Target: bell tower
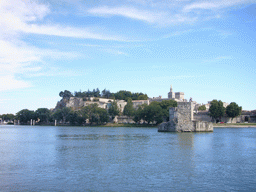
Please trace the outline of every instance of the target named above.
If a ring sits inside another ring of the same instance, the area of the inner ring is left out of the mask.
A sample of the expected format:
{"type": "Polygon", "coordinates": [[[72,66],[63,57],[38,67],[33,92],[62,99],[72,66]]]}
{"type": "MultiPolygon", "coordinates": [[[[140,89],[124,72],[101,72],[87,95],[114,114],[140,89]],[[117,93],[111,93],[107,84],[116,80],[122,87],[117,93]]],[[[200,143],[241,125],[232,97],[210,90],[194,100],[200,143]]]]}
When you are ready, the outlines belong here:
{"type": "Polygon", "coordinates": [[[168,99],[174,99],[175,98],[175,94],[172,89],[172,85],[171,84],[170,91],[168,94],[168,99]]]}

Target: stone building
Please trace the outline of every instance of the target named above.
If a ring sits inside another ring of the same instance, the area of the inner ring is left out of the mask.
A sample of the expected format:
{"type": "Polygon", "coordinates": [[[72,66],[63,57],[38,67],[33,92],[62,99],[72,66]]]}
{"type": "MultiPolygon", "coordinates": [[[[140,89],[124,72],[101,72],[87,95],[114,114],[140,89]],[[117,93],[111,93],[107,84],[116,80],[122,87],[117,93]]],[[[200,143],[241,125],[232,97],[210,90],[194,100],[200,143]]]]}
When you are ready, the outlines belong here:
{"type": "MultiPolygon", "coordinates": [[[[222,117],[221,118],[221,122],[228,123],[256,123],[256,111],[242,111],[241,115],[238,116],[232,119],[232,118],[225,115],[222,117]]],[[[194,112],[193,118],[194,120],[201,121],[213,121],[211,117],[209,115],[209,111],[200,111],[195,113],[194,112]]]]}
{"type": "Polygon", "coordinates": [[[187,100],[185,99],[184,98],[184,92],[173,92],[172,86],[171,84],[170,92],[168,94],[168,98],[162,98],[162,96],[157,97],[149,98],[149,102],[157,101],[160,102],[164,100],[174,100],[178,102],[182,102],[181,101],[183,102],[187,100]]]}
{"type": "Polygon", "coordinates": [[[160,124],[158,127],[158,131],[161,132],[212,132],[213,130],[213,125],[211,122],[203,121],[198,121],[194,120],[193,115],[193,103],[191,102],[178,102],[178,104],[177,108],[170,108],[169,111],[169,117],[170,121],[165,123],[160,124]]]}
{"type": "Polygon", "coordinates": [[[184,92],[173,92],[172,88],[172,84],[170,90],[170,92],[168,94],[168,99],[178,100],[183,101],[184,99],[184,92]]]}
{"type": "Polygon", "coordinates": [[[150,101],[148,100],[133,100],[132,103],[134,108],[137,109],[138,107],[139,106],[143,104],[145,104],[149,105],[150,101]]]}

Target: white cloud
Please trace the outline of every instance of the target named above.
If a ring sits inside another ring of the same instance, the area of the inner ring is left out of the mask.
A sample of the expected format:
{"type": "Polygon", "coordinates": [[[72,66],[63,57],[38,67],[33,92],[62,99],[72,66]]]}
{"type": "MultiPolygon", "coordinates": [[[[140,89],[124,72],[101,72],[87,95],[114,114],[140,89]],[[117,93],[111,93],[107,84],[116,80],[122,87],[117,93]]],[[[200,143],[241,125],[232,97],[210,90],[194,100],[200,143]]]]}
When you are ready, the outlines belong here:
{"type": "Polygon", "coordinates": [[[17,80],[14,76],[10,75],[4,75],[2,76],[1,74],[0,79],[1,84],[0,89],[0,91],[4,91],[9,90],[18,89],[27,88],[32,86],[30,82],[25,81],[21,80],[17,80]]]}
{"type": "Polygon", "coordinates": [[[185,7],[184,5],[183,11],[188,12],[192,11],[196,9],[211,10],[219,9],[229,7],[231,7],[236,5],[245,4],[250,2],[254,2],[250,0],[224,0],[226,1],[220,0],[215,0],[213,1],[206,1],[196,2],[189,4],[188,3],[185,7]]]}
{"type": "Polygon", "coordinates": [[[21,75],[24,77],[33,77],[54,75],[58,75],[58,69],[51,66],[46,66],[43,58],[64,59],[76,58],[79,54],[72,52],[61,52],[57,50],[42,49],[29,45],[23,40],[21,40],[23,34],[36,34],[52,36],[83,38],[106,40],[121,40],[119,38],[92,32],[88,29],[80,28],[75,28],[61,25],[51,24],[43,24],[43,20],[47,16],[51,14],[50,6],[38,3],[37,1],[24,0],[1,0],[0,3],[0,69],[1,67],[0,76],[1,84],[0,91],[8,90],[12,90],[20,88],[27,88],[33,86],[33,84],[27,80],[19,79],[16,77],[21,75]],[[39,21],[42,24],[38,24],[39,21]]]}
{"type": "Polygon", "coordinates": [[[32,63],[41,61],[39,54],[37,54],[31,49],[25,46],[19,46],[7,41],[1,40],[0,41],[0,69],[1,67],[0,76],[0,83],[1,81],[0,91],[16,89],[21,88],[27,88],[33,86],[30,82],[22,80],[16,78],[16,74],[34,72],[40,71],[41,67],[37,66],[37,67],[32,65],[32,63]]]}
{"type": "Polygon", "coordinates": [[[157,21],[158,19],[163,17],[164,13],[154,13],[146,10],[142,10],[130,7],[109,7],[105,6],[103,7],[93,8],[88,10],[89,13],[94,14],[101,16],[108,16],[117,15],[130,18],[132,19],[141,20],[146,22],[153,23],[157,21]]]}
{"type": "Polygon", "coordinates": [[[215,10],[232,7],[239,5],[244,5],[256,2],[253,0],[203,0],[194,1],[186,0],[158,1],[148,0],[128,0],[126,1],[121,1],[115,5],[107,5],[107,4],[92,8],[87,8],[87,12],[90,14],[101,17],[119,16],[145,22],[149,24],[155,24],[159,26],[168,26],[176,24],[191,24],[199,20],[206,20],[219,18],[222,16],[219,14],[213,13],[209,11],[210,10],[215,10]],[[200,12],[199,10],[209,10],[207,12],[200,12]]]}
{"type": "Polygon", "coordinates": [[[116,36],[114,36],[99,34],[91,32],[90,31],[89,29],[79,28],[68,27],[64,27],[56,25],[40,25],[32,24],[30,25],[26,25],[22,28],[19,30],[22,32],[36,34],[47,35],[51,36],[70,37],[77,38],[92,39],[105,40],[124,41],[124,39],[116,36]]]}
{"type": "Polygon", "coordinates": [[[74,53],[62,52],[56,50],[42,49],[30,46],[27,46],[24,42],[18,41],[18,43],[9,42],[9,41],[0,39],[0,83],[1,81],[0,91],[8,90],[12,90],[22,88],[28,88],[34,85],[27,80],[17,79],[17,76],[32,77],[45,76],[49,76],[49,74],[54,75],[59,75],[58,71],[55,67],[47,66],[44,62],[44,58],[63,59],[63,58],[68,59],[72,58],[77,57],[78,54],[74,53]]]}
{"type": "Polygon", "coordinates": [[[66,37],[83,38],[88,39],[111,40],[121,41],[124,40],[119,37],[93,32],[88,28],[78,28],[66,26],[43,24],[39,25],[34,22],[40,21],[46,16],[50,14],[51,12],[48,6],[31,1],[13,0],[10,1],[4,0],[0,2],[0,24],[1,30],[0,34],[5,34],[5,36],[12,34],[16,34],[21,32],[29,34],[29,33],[34,34],[46,35],[66,37]]]}
{"type": "Polygon", "coordinates": [[[177,13],[178,14],[174,14],[166,11],[160,10],[139,9],[134,7],[124,7],[126,6],[114,7],[104,6],[102,7],[92,8],[88,10],[88,13],[99,16],[107,17],[108,16],[120,16],[136,20],[138,20],[152,24],[156,24],[162,26],[179,23],[188,23],[193,22],[197,19],[194,17],[189,17],[185,15],[177,13]]]}

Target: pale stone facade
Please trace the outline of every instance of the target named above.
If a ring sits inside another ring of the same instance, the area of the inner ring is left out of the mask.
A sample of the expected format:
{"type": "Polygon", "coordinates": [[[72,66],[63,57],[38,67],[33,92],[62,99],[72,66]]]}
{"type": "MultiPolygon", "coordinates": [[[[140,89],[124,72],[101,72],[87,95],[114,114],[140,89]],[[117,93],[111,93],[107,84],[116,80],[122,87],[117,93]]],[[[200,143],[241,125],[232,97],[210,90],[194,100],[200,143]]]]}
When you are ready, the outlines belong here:
{"type": "MultiPolygon", "coordinates": [[[[59,102],[57,104],[56,108],[69,107],[75,109],[73,110],[77,110],[85,106],[88,106],[93,104],[97,104],[99,108],[108,109],[110,106],[111,102],[115,101],[113,99],[99,98],[90,97],[86,98],[86,101],[83,100],[83,98],[74,97],[70,97],[69,100],[65,99],[63,99],[59,102]]],[[[117,104],[121,112],[123,112],[124,108],[127,103],[126,101],[122,100],[116,100],[117,104]]]]}
{"type": "Polygon", "coordinates": [[[138,107],[139,106],[143,104],[145,104],[149,105],[150,101],[148,100],[134,100],[132,101],[133,105],[133,106],[136,110],[138,107]]]}

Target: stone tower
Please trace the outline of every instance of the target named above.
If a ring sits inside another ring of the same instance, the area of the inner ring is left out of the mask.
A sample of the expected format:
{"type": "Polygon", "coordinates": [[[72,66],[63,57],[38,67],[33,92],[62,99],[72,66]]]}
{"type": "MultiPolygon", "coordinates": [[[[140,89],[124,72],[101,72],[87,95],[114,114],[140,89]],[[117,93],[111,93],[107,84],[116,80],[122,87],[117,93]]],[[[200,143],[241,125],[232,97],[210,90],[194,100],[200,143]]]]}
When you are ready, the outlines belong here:
{"type": "Polygon", "coordinates": [[[172,85],[171,84],[170,91],[168,94],[168,99],[174,99],[175,98],[175,94],[172,89],[172,85]]]}
{"type": "Polygon", "coordinates": [[[158,132],[201,132],[199,131],[208,132],[212,132],[213,130],[213,125],[211,122],[201,121],[197,121],[193,120],[193,103],[191,102],[178,102],[178,103],[177,107],[173,108],[173,107],[169,109],[169,122],[163,123],[158,126],[158,132]]]}

